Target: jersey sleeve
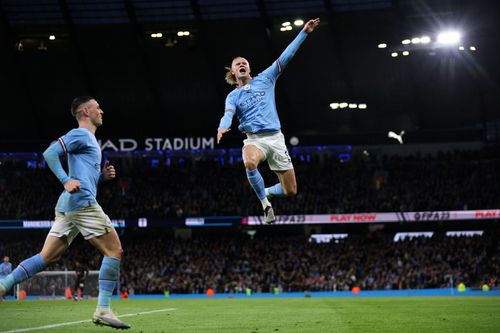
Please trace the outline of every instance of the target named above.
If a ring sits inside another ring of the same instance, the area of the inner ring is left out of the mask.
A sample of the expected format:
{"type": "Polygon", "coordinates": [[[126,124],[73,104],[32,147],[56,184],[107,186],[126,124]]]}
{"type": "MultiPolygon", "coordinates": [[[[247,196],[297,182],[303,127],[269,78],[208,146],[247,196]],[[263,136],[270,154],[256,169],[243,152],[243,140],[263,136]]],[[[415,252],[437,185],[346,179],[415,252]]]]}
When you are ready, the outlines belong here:
{"type": "Polygon", "coordinates": [[[65,154],[77,153],[88,146],[88,134],[80,130],[73,130],[64,135],[57,140],[63,149],[65,154]]]}
{"type": "Polygon", "coordinates": [[[234,94],[230,94],[226,97],[225,106],[225,111],[232,110],[230,111],[236,112],[236,103],[234,94]]]}
{"type": "Polygon", "coordinates": [[[295,54],[308,35],[305,31],[301,31],[291,43],[287,47],[275,62],[265,70],[261,74],[265,76],[274,82],[279,76],[283,70],[295,54]]]}
{"type": "Polygon", "coordinates": [[[277,79],[281,73],[281,71],[278,65],[278,61],[277,59],[275,62],[260,74],[262,75],[273,82],[274,83],[277,79]]]}
{"type": "Polygon", "coordinates": [[[225,104],[225,112],[223,117],[221,118],[218,129],[219,130],[223,128],[230,128],[232,123],[232,120],[236,111],[236,103],[234,102],[234,98],[231,94],[227,96],[225,104]]]}
{"type": "Polygon", "coordinates": [[[65,154],[63,147],[58,143],[54,143],[48,148],[44,151],[43,155],[49,167],[62,184],[65,184],[70,178],[62,166],[60,159],[60,155],[61,156],[65,154]]]}
{"type": "Polygon", "coordinates": [[[88,143],[88,134],[80,130],[73,130],[56,140],[59,141],[46,149],[43,155],[49,167],[62,184],[65,184],[70,178],[62,166],[60,159],[61,156],[73,153],[77,153],[86,147],[88,143]]]}

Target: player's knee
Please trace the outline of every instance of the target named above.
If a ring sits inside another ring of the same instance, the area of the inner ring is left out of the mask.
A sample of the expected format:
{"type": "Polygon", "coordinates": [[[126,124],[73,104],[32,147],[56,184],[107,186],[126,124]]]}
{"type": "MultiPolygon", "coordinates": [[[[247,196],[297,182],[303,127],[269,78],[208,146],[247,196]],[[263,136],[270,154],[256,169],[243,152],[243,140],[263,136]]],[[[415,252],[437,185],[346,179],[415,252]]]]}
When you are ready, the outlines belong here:
{"type": "Polygon", "coordinates": [[[43,255],[42,253],[42,257],[45,262],[47,266],[49,266],[59,261],[60,260],[62,255],[61,254],[51,255],[43,255]]]}
{"type": "Polygon", "coordinates": [[[107,256],[119,259],[121,260],[123,256],[123,250],[120,246],[119,248],[109,250],[107,254],[104,254],[107,256]]]}
{"type": "Polygon", "coordinates": [[[249,158],[250,159],[245,159],[244,164],[246,169],[249,170],[253,170],[257,169],[258,165],[258,162],[257,164],[256,160],[249,158]]]}

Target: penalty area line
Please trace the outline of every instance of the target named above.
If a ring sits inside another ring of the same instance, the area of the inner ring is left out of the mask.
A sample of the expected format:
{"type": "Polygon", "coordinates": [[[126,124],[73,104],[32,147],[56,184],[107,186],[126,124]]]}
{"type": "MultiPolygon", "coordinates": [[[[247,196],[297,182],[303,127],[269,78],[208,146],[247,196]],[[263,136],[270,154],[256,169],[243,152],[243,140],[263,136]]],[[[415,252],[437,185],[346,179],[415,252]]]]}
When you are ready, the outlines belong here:
{"type": "MultiPolygon", "coordinates": [[[[42,326],[28,328],[18,329],[6,331],[0,331],[0,333],[16,333],[33,331],[38,330],[48,329],[78,324],[92,322],[92,320],[84,320],[69,322],[54,324],[42,326]]],[[[177,310],[174,308],[167,308],[163,309],[155,310],[128,314],[118,315],[119,318],[150,314],[164,312],[172,311],[177,310]]]]}

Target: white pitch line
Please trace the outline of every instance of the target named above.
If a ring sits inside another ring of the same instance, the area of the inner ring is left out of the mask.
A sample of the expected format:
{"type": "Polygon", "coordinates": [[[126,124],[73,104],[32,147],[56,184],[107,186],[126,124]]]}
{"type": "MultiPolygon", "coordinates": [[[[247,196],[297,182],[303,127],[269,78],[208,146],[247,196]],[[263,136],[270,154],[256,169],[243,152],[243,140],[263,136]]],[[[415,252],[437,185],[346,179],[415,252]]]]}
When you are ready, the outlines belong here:
{"type": "MultiPolygon", "coordinates": [[[[84,323],[91,322],[91,320],[80,320],[82,321],[77,321],[55,324],[42,326],[29,328],[11,330],[9,331],[0,331],[0,333],[16,333],[33,331],[38,330],[49,329],[59,327],[72,325],[84,323]]],[[[139,315],[149,314],[163,312],[172,311],[177,310],[174,308],[168,308],[164,309],[156,310],[129,314],[127,314],[116,316],[120,318],[123,317],[129,317],[139,315]]]]}

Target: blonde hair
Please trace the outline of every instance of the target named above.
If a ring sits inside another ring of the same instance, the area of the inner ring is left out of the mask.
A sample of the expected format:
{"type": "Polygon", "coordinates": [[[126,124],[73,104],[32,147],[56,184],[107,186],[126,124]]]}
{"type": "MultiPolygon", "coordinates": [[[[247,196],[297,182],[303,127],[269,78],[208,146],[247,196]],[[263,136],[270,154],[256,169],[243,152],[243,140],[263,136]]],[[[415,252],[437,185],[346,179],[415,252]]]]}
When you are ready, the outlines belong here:
{"type": "Polygon", "coordinates": [[[225,67],[225,68],[227,71],[225,75],[225,81],[230,85],[236,85],[237,83],[236,76],[232,73],[231,68],[225,67]]]}

